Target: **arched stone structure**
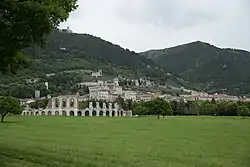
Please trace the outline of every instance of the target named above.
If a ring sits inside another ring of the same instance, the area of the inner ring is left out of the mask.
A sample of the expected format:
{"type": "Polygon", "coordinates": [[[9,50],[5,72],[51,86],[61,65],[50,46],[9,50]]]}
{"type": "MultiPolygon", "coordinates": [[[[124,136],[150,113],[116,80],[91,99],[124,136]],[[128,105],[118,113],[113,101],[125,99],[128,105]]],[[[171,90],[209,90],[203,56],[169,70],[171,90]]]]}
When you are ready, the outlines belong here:
{"type": "Polygon", "coordinates": [[[57,97],[55,100],[55,108],[59,108],[60,106],[60,101],[57,97]]]}
{"type": "Polygon", "coordinates": [[[94,110],[92,113],[92,116],[97,116],[97,111],[94,110]]]}
{"type": "Polygon", "coordinates": [[[103,116],[104,114],[105,113],[101,110],[99,113],[99,116],[103,116]]]}
{"type": "Polygon", "coordinates": [[[85,112],[85,116],[90,116],[90,112],[88,110],[86,111],[85,112]]]}
{"type": "Polygon", "coordinates": [[[111,103],[100,102],[96,101],[93,107],[93,102],[89,102],[89,106],[88,107],[84,109],[80,109],[78,106],[78,96],[74,96],[69,95],[65,96],[54,97],[50,99],[49,104],[46,109],[40,109],[38,110],[27,107],[22,113],[22,115],[33,115],[40,115],[45,116],[43,115],[51,116],[49,115],[62,116],[110,116],[114,117],[121,116],[132,116],[132,111],[125,111],[118,106],[116,102],[116,104],[109,102],[111,103]]]}
{"type": "Polygon", "coordinates": [[[62,111],[62,116],[67,116],[67,112],[66,111],[62,111]]]}
{"type": "Polygon", "coordinates": [[[67,106],[67,99],[64,98],[62,101],[62,108],[66,108],[67,106]]]}
{"type": "Polygon", "coordinates": [[[52,112],[50,111],[49,110],[47,115],[49,116],[52,116],[52,112]]]}
{"type": "Polygon", "coordinates": [[[75,99],[74,98],[70,98],[70,108],[74,108],[75,104],[75,99]]]}
{"type": "Polygon", "coordinates": [[[77,114],[77,116],[82,116],[82,111],[78,111],[77,114]]]}
{"type": "Polygon", "coordinates": [[[74,111],[70,111],[70,116],[75,116],[74,111]]]}
{"type": "Polygon", "coordinates": [[[59,111],[55,111],[55,116],[59,116],[59,114],[60,116],[59,111]]]}

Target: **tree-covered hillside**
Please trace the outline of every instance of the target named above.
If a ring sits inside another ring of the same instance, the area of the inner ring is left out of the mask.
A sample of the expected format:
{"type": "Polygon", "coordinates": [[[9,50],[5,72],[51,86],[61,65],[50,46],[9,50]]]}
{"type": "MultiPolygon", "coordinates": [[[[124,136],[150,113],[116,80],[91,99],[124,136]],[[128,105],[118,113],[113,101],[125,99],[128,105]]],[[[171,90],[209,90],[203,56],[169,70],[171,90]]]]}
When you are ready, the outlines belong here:
{"type": "Polygon", "coordinates": [[[250,77],[249,73],[250,69],[250,52],[234,49],[222,49],[203,42],[195,42],[175,47],[161,50],[154,50],[142,53],[140,54],[146,57],[150,58],[161,67],[170,72],[178,75],[191,85],[198,87],[206,91],[218,91],[223,90],[230,93],[239,94],[249,94],[250,90],[250,77]]]}
{"type": "Polygon", "coordinates": [[[50,86],[50,92],[43,91],[42,94],[51,93],[64,94],[78,91],[75,87],[77,83],[91,79],[81,72],[83,70],[91,70],[93,71],[102,70],[105,75],[116,77],[118,75],[128,76],[133,78],[142,77],[146,77],[160,81],[167,81],[168,77],[165,72],[158,68],[156,64],[151,60],[141,56],[138,54],[122,48],[109,42],[103,40],[97,37],[85,34],[79,34],[63,32],[58,30],[55,30],[48,36],[46,44],[43,49],[37,46],[24,49],[23,53],[27,55],[29,59],[30,65],[28,68],[21,70],[15,75],[5,75],[0,76],[0,95],[12,94],[11,95],[24,98],[34,95],[34,90],[45,90],[44,82],[49,82],[50,86]],[[36,83],[27,83],[27,79],[33,79],[40,78],[36,83]],[[50,77],[46,77],[46,75],[51,73],[56,73],[56,76],[50,77]]]}

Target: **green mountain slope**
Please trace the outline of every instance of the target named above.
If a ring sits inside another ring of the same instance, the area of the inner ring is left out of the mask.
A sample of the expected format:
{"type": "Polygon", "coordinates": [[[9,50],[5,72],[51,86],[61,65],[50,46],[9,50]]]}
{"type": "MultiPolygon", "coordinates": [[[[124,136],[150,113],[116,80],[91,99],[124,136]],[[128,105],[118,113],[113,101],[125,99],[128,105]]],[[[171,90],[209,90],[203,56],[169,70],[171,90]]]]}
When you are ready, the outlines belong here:
{"type": "MultiPolygon", "coordinates": [[[[68,69],[73,69],[82,68],[80,59],[86,62],[91,62],[91,65],[99,67],[96,61],[98,61],[104,64],[111,64],[115,66],[124,67],[134,71],[147,68],[149,66],[153,68],[157,66],[153,61],[143,57],[139,56],[139,54],[124,49],[119,46],[103,40],[97,37],[85,34],[73,34],[55,31],[49,35],[45,49],[41,49],[36,47],[26,49],[25,52],[28,56],[29,54],[32,59],[49,60],[50,62],[57,63],[69,59],[74,62],[72,65],[68,64],[65,66],[60,66],[59,71],[61,68],[68,69]]],[[[51,68],[47,68],[47,70],[51,70],[51,68]]]]}
{"type": "Polygon", "coordinates": [[[160,50],[153,50],[146,52],[140,54],[144,56],[151,59],[160,66],[170,72],[178,75],[194,87],[197,87],[206,91],[219,91],[223,89],[230,93],[239,94],[248,94],[250,91],[250,52],[245,51],[241,50],[231,49],[222,49],[214,46],[207,43],[201,42],[194,42],[189,44],[181,45],[176,47],[160,50]]]}
{"type": "Polygon", "coordinates": [[[0,95],[11,94],[20,97],[28,97],[32,94],[34,94],[34,90],[44,90],[44,82],[50,82],[51,93],[63,93],[61,94],[76,92],[76,83],[92,79],[81,73],[81,70],[90,70],[94,71],[99,70],[103,70],[104,75],[107,75],[105,79],[114,77],[118,75],[124,75],[132,78],[139,77],[147,77],[160,82],[167,81],[170,77],[151,60],[141,56],[137,53],[125,49],[97,37],[85,34],[77,34],[62,32],[58,30],[54,30],[48,37],[46,45],[43,49],[36,46],[28,48],[23,51],[28,57],[31,63],[30,67],[19,72],[15,75],[11,76],[0,76],[0,95]],[[33,78],[37,78],[41,79],[37,83],[31,84],[26,83],[27,79],[31,79],[33,78]],[[48,78],[46,74],[54,73],[58,74],[57,76],[48,78]]]}

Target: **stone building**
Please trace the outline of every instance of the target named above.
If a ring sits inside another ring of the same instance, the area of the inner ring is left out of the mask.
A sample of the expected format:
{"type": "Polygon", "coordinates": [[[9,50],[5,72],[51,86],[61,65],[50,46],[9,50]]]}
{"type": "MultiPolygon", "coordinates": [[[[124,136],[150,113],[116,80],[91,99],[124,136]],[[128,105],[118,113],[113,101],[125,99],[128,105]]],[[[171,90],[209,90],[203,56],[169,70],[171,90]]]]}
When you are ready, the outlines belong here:
{"type": "Polygon", "coordinates": [[[88,108],[82,109],[79,108],[79,101],[78,96],[60,96],[58,97],[54,97],[50,99],[46,109],[32,109],[28,107],[22,112],[22,115],[33,116],[101,116],[120,117],[118,116],[128,117],[132,116],[132,111],[126,111],[122,109],[115,103],[111,103],[105,104],[107,103],[102,103],[102,106],[98,101],[94,107],[93,102],[89,102],[88,108]]]}
{"type": "Polygon", "coordinates": [[[129,100],[136,101],[137,99],[137,93],[133,91],[124,91],[124,100],[129,100]]]}
{"type": "Polygon", "coordinates": [[[92,75],[92,77],[96,77],[97,78],[102,76],[102,70],[97,71],[99,72],[94,72],[90,75],[92,75]]]}

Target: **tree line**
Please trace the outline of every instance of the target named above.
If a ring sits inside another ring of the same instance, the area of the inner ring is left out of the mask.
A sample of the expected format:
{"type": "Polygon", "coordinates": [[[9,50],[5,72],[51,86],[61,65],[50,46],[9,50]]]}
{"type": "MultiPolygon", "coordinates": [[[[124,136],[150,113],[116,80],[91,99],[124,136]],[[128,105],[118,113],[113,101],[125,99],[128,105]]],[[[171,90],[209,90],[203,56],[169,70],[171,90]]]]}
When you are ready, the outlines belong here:
{"type": "Polygon", "coordinates": [[[161,116],[166,116],[170,115],[175,116],[197,116],[201,115],[208,116],[241,116],[244,118],[248,116],[250,116],[250,102],[244,102],[240,101],[236,102],[230,101],[215,101],[214,99],[211,101],[187,101],[183,100],[179,101],[171,101],[169,102],[159,98],[154,100],[145,102],[143,101],[133,103],[132,110],[134,115],[157,115],[158,119],[161,116]]]}

